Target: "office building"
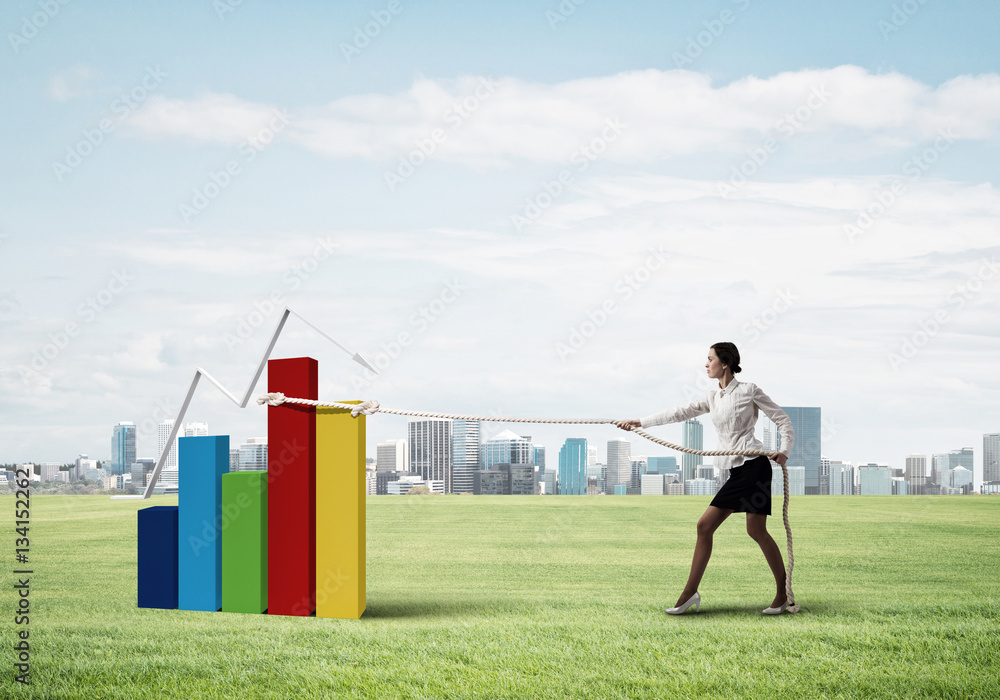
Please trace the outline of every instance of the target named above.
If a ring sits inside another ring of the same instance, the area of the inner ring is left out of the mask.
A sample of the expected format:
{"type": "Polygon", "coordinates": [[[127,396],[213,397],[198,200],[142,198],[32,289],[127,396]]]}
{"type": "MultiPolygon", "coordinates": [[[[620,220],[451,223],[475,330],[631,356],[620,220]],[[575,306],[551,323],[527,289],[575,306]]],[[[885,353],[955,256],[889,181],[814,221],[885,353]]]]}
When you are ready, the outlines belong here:
{"type": "Polygon", "coordinates": [[[643,475],[647,473],[647,460],[644,458],[630,460],[631,467],[630,480],[630,486],[632,487],[639,488],[641,484],[641,479],[643,475]]]}
{"type": "Polygon", "coordinates": [[[960,465],[951,470],[951,488],[965,494],[971,493],[973,482],[973,474],[972,470],[960,465]]]}
{"type": "Polygon", "coordinates": [[[995,482],[1000,483],[1000,433],[988,433],[983,435],[983,470],[982,481],[985,483],[995,482]]]}
{"type": "Polygon", "coordinates": [[[714,479],[695,478],[684,481],[684,495],[714,495],[716,492],[716,483],[714,479]]]}
{"type": "Polygon", "coordinates": [[[184,430],[184,437],[204,436],[208,436],[208,427],[206,422],[197,422],[193,421],[186,424],[184,430]]]}
{"type": "Polygon", "coordinates": [[[238,447],[231,447],[229,454],[229,472],[235,472],[239,471],[239,454],[240,452],[238,447]]]}
{"type": "Polygon", "coordinates": [[[983,435],[983,468],[982,479],[983,483],[1000,482],[1000,433],[988,433],[983,435]]]}
{"type": "Polygon", "coordinates": [[[641,478],[641,495],[664,495],[667,476],[656,472],[643,474],[641,478]]]}
{"type": "Polygon", "coordinates": [[[561,449],[559,455],[558,477],[560,495],[585,495],[587,482],[587,440],[583,438],[568,438],[561,449]]]}
{"type": "Polygon", "coordinates": [[[854,495],[854,469],[852,464],[837,460],[831,460],[829,468],[829,495],[854,495]]]}
{"type": "Polygon", "coordinates": [[[502,463],[513,464],[534,464],[534,449],[530,439],[515,433],[508,429],[502,431],[485,442],[482,446],[481,469],[488,471],[493,469],[493,465],[502,463]]]}
{"type": "Polygon", "coordinates": [[[494,465],[492,470],[478,470],[475,475],[473,493],[477,495],[536,495],[539,491],[539,475],[538,468],[532,464],[512,464],[499,463],[494,465]]]}
{"type": "Polygon", "coordinates": [[[594,445],[588,445],[587,454],[587,465],[588,467],[596,465],[598,460],[598,448],[594,445]]]}
{"type": "Polygon", "coordinates": [[[949,470],[961,466],[972,472],[974,468],[974,452],[972,447],[965,447],[965,448],[950,451],[948,456],[949,464],[949,470]]]}
{"type": "Polygon", "coordinates": [[[544,475],[546,471],[545,454],[545,448],[543,445],[533,444],[534,459],[532,463],[539,468],[539,476],[544,475]]]}
{"type": "Polygon", "coordinates": [[[268,464],[268,437],[254,437],[246,439],[248,440],[239,446],[239,455],[237,471],[243,472],[250,471],[266,471],[268,464]]]}
{"type": "MultiPolygon", "coordinates": [[[[791,420],[794,433],[794,440],[792,449],[786,464],[805,467],[805,495],[820,494],[821,426],[821,407],[781,407],[791,420]]],[[[780,432],[776,436],[777,445],[776,450],[782,451],[782,442],[780,432]]]]}
{"type": "Polygon", "coordinates": [[[557,470],[547,470],[540,478],[540,486],[541,493],[548,495],[556,495],[558,492],[557,470]]]}
{"type": "Polygon", "coordinates": [[[685,491],[684,484],[679,481],[676,477],[667,477],[667,481],[665,491],[665,495],[684,495],[685,491]]]}
{"type": "Polygon", "coordinates": [[[409,459],[411,472],[418,474],[423,481],[443,482],[445,493],[452,493],[451,454],[451,421],[438,419],[409,420],[407,425],[408,435],[409,459]]]}
{"type": "Polygon", "coordinates": [[[96,469],[98,464],[96,460],[90,460],[86,454],[80,454],[76,460],[70,479],[72,481],[80,480],[85,478],[85,474],[88,469],[96,469]]]}
{"type": "Polygon", "coordinates": [[[57,481],[57,476],[60,470],[60,464],[52,462],[44,462],[39,464],[40,470],[40,481],[45,482],[57,481]]]}
{"type": "MultiPolygon", "coordinates": [[[[788,471],[789,485],[789,496],[798,496],[805,495],[805,467],[801,466],[790,466],[786,465],[788,471]]],[[[776,463],[772,463],[772,473],[771,490],[772,496],[784,495],[784,477],[782,469],[780,465],[776,463]]]]}
{"type": "MultiPolygon", "coordinates": [[[[451,427],[451,446],[452,492],[473,494],[475,474],[480,468],[481,423],[477,421],[465,420],[453,420],[451,427]]],[[[533,464],[534,455],[532,450],[525,461],[533,464]]]]}
{"type": "MultiPolygon", "coordinates": [[[[174,419],[168,419],[158,424],[158,443],[157,458],[162,455],[167,447],[168,440],[175,423],[174,419]]],[[[169,447],[166,460],[163,466],[176,471],[177,465],[177,438],[173,442],[169,447]]]]}
{"type": "Polygon", "coordinates": [[[405,439],[400,438],[377,443],[376,462],[376,470],[379,472],[409,472],[409,452],[405,439]]]}
{"type": "Polygon", "coordinates": [[[695,478],[710,479],[714,480],[716,477],[714,465],[708,465],[702,464],[697,467],[695,478]]]}
{"type": "Polygon", "coordinates": [[[891,489],[892,495],[908,495],[909,493],[907,480],[903,477],[899,476],[891,478],[891,489]]]}
{"type": "Polygon", "coordinates": [[[376,495],[388,495],[388,485],[390,482],[398,480],[399,478],[404,472],[394,471],[381,471],[376,468],[376,495]]]}
{"type": "Polygon", "coordinates": [[[651,456],[647,458],[647,473],[671,474],[676,474],[677,470],[677,461],[675,456],[651,456]]]}
{"type": "Polygon", "coordinates": [[[612,439],[607,442],[607,465],[605,493],[613,493],[617,484],[628,484],[631,480],[631,442],[623,439],[612,439]]]}
{"type": "MultiPolygon", "coordinates": [[[[683,437],[682,446],[703,451],[703,425],[696,417],[685,421],[683,425],[683,437]]],[[[682,452],[682,471],[681,480],[685,483],[695,477],[697,467],[701,465],[703,461],[702,456],[682,452]]]]}
{"type": "Polygon", "coordinates": [[[123,421],[114,426],[112,438],[112,453],[110,464],[102,465],[109,474],[118,475],[125,473],[136,460],[136,427],[134,423],[127,421],[123,421]]]}
{"type": "MultiPolygon", "coordinates": [[[[444,480],[430,480],[422,479],[420,475],[415,473],[399,474],[399,478],[388,483],[387,492],[388,495],[406,495],[414,486],[421,485],[426,486],[431,493],[441,494],[445,493],[445,484],[444,480]]],[[[428,469],[434,469],[431,465],[428,469]]]]}
{"type": "Polygon", "coordinates": [[[869,464],[858,467],[859,477],[859,491],[860,495],[892,495],[892,475],[891,470],[888,466],[869,463],[869,464]]]}

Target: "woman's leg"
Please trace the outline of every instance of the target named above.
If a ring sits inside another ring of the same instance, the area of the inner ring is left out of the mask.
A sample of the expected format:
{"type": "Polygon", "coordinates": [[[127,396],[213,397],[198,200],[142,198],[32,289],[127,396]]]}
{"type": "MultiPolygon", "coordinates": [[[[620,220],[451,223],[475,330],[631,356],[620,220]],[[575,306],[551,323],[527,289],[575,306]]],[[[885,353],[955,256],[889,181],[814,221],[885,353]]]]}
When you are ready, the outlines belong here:
{"type": "Polygon", "coordinates": [[[767,514],[747,513],[747,531],[750,537],[758,543],[774,576],[777,589],[776,595],[770,607],[778,607],[786,601],[786,575],[781,552],[777,545],[766,528],[766,522],[767,514]]]}
{"type": "Polygon", "coordinates": [[[697,522],[697,540],[688,581],[676,605],[679,606],[689,599],[697,590],[711,555],[714,531],[735,511],[728,509],[723,509],[713,506],[709,506],[697,522]]]}

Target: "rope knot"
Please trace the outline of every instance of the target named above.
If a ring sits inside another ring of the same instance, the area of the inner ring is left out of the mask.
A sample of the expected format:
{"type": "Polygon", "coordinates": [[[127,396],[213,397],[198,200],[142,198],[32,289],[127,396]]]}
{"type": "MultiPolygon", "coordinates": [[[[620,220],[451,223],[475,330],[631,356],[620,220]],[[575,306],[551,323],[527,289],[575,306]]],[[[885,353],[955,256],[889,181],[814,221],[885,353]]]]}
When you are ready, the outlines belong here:
{"type": "Polygon", "coordinates": [[[256,398],[257,404],[260,405],[266,404],[270,406],[278,406],[285,402],[286,396],[280,392],[264,393],[256,398]]]}
{"type": "Polygon", "coordinates": [[[356,418],[359,412],[365,415],[371,415],[379,411],[380,405],[378,401],[373,399],[374,400],[367,400],[360,404],[354,405],[351,409],[351,416],[356,418]]]}

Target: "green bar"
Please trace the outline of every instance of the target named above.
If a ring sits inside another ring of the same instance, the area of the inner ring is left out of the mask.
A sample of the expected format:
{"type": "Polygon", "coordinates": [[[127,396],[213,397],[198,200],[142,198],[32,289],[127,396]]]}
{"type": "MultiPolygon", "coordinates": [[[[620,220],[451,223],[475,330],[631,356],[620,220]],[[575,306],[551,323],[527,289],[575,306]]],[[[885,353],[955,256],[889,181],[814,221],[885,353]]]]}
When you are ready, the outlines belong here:
{"type": "Polygon", "coordinates": [[[223,473],[221,490],[222,608],[224,612],[262,613],[267,609],[267,471],[262,471],[223,473]]]}

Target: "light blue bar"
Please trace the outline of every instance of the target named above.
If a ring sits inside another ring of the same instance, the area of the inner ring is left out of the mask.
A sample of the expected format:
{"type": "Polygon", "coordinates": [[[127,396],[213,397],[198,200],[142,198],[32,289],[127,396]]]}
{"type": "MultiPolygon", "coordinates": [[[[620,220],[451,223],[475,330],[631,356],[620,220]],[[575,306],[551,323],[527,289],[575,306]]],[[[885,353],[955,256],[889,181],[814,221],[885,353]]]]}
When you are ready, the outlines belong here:
{"type": "Polygon", "coordinates": [[[222,589],[221,572],[221,530],[224,526],[221,515],[221,476],[229,470],[229,436],[179,437],[178,463],[178,608],[188,610],[217,611],[221,608],[222,589]]]}

